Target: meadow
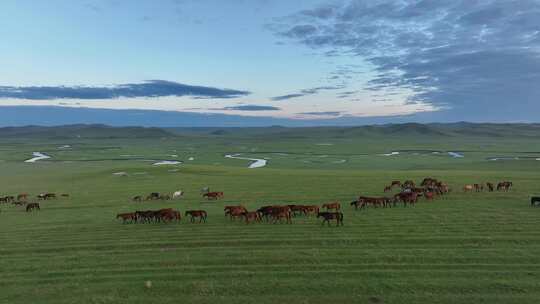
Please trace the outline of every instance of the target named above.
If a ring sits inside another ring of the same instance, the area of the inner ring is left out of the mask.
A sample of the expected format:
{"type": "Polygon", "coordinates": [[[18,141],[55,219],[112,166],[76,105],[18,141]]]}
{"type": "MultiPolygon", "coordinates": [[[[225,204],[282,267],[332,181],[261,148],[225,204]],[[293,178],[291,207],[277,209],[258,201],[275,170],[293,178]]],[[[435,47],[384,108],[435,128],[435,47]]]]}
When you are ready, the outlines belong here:
{"type": "Polygon", "coordinates": [[[150,130],[90,127],[44,130],[0,130],[0,196],[27,192],[34,195],[44,192],[69,193],[71,197],[41,202],[41,211],[26,213],[22,207],[0,204],[0,303],[424,303],[537,303],[540,298],[540,208],[529,207],[530,195],[540,194],[540,131],[537,125],[480,126],[443,126],[405,125],[398,128],[324,128],[182,129],[150,130]],[[224,205],[244,204],[250,211],[267,204],[321,204],[338,199],[343,205],[344,227],[327,227],[314,217],[295,217],[292,224],[258,223],[249,225],[223,217],[224,205]],[[383,189],[390,181],[410,179],[420,182],[425,177],[435,177],[448,183],[453,192],[432,202],[421,201],[414,207],[378,208],[356,211],[348,203],[360,195],[383,195],[383,189]],[[180,210],[203,209],[209,212],[207,224],[191,224],[184,217],[180,223],[124,224],[115,218],[117,213],[170,207],[180,210]],[[461,188],[465,183],[510,180],[515,184],[510,192],[464,193],[461,188]],[[134,203],[130,198],[152,192],[169,193],[182,189],[186,194],[181,200],[134,203]],[[228,154],[240,154],[244,157],[268,159],[268,166],[248,170],[249,161],[224,158],[228,154]],[[206,186],[225,193],[223,201],[202,200],[199,190],[206,186]],[[37,151],[50,155],[51,159],[30,163],[24,163],[37,151]],[[153,166],[158,160],[179,160],[181,165],[153,166]],[[452,157],[448,152],[460,153],[463,157],[452,157]]]}

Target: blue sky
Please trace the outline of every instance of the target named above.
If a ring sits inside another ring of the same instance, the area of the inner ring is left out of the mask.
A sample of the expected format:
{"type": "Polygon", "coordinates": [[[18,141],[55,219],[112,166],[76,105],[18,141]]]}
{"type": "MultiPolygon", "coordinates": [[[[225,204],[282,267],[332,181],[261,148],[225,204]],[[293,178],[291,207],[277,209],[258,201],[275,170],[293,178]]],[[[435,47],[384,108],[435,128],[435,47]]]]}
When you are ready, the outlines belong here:
{"type": "Polygon", "coordinates": [[[263,122],[296,125],[325,124],[347,124],[401,121],[488,121],[492,122],[539,121],[540,73],[540,0],[501,1],[489,0],[392,1],[322,0],[232,0],[228,1],[186,0],[81,0],[53,0],[47,1],[5,0],[0,3],[0,68],[0,112],[21,114],[11,124],[52,124],[27,113],[40,109],[54,111],[57,123],[72,122],[74,107],[81,122],[100,122],[96,111],[104,110],[115,124],[131,121],[127,115],[136,111],[140,116],[185,118],[195,124],[221,125],[236,121],[241,125],[259,125],[263,122]]]}

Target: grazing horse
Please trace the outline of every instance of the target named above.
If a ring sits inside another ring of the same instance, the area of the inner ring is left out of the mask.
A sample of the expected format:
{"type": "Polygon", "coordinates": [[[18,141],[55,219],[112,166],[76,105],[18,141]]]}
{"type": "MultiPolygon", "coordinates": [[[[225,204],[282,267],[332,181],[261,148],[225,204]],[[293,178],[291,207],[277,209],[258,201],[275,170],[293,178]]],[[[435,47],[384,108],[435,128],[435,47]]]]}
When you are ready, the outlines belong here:
{"type": "Polygon", "coordinates": [[[292,224],[291,208],[288,206],[273,206],[270,213],[271,216],[274,224],[279,220],[281,223],[282,219],[285,219],[287,224],[292,224]]]}
{"type": "Polygon", "coordinates": [[[183,197],[184,193],[182,190],[177,190],[179,191],[175,191],[173,194],[172,199],[178,199],[183,197]]]}
{"type": "Polygon", "coordinates": [[[261,222],[261,218],[259,213],[255,211],[253,212],[247,212],[247,211],[242,213],[242,215],[245,219],[247,225],[248,224],[251,222],[261,222]]]}
{"type": "Polygon", "coordinates": [[[8,203],[8,199],[5,197],[0,197],[0,203],[8,203]]]}
{"type": "Polygon", "coordinates": [[[360,207],[361,208],[367,207],[370,204],[375,207],[384,206],[386,202],[384,198],[378,198],[372,197],[360,196],[357,201],[356,208],[360,207]]]}
{"type": "Polygon", "coordinates": [[[406,181],[401,185],[402,189],[411,188],[417,187],[416,186],[415,182],[411,180],[408,180],[406,181]]]}
{"type": "Polygon", "coordinates": [[[473,186],[475,191],[478,192],[482,192],[484,188],[483,185],[484,184],[479,184],[475,183],[473,186]]]}
{"type": "Polygon", "coordinates": [[[12,202],[13,205],[18,206],[22,206],[26,204],[26,202],[22,201],[16,201],[12,202]]]}
{"type": "Polygon", "coordinates": [[[499,182],[497,186],[497,191],[501,191],[502,190],[506,192],[510,190],[510,189],[513,185],[513,183],[509,181],[502,181],[504,182],[499,182]]]}
{"type": "Polygon", "coordinates": [[[132,201],[137,202],[141,202],[143,201],[143,197],[139,195],[134,197],[133,196],[132,201]]]}
{"type": "Polygon", "coordinates": [[[63,193],[62,195],[61,193],[61,197],[65,198],[69,198],[71,196],[69,194],[65,193],[63,193]]]}
{"type": "Polygon", "coordinates": [[[396,194],[394,197],[394,205],[397,201],[401,201],[406,208],[407,204],[411,204],[413,205],[417,202],[418,198],[418,197],[417,193],[413,192],[403,192],[396,194]]]}
{"type": "Polygon", "coordinates": [[[15,197],[13,196],[5,196],[3,199],[4,202],[7,203],[13,203],[11,202],[15,201],[15,197]]]}
{"type": "Polygon", "coordinates": [[[40,205],[37,203],[30,203],[28,204],[27,204],[26,208],[26,212],[29,212],[33,210],[40,210],[40,205]]]}
{"type": "Polygon", "coordinates": [[[199,218],[199,222],[200,224],[203,220],[206,224],[207,214],[207,212],[203,210],[190,210],[185,212],[185,216],[188,216],[188,214],[191,218],[191,220],[189,220],[193,223],[195,222],[195,218],[199,218]]]}
{"type": "Polygon", "coordinates": [[[240,205],[228,205],[230,206],[225,206],[224,209],[225,216],[231,216],[232,213],[238,213],[247,212],[247,210],[244,206],[240,205]]]}
{"type": "Polygon", "coordinates": [[[326,208],[326,210],[334,210],[339,211],[341,208],[341,206],[339,202],[334,202],[332,203],[326,203],[322,205],[322,208],[326,208]]]}
{"type": "Polygon", "coordinates": [[[384,188],[384,192],[390,192],[392,190],[392,186],[385,186],[384,188]]]}
{"type": "Polygon", "coordinates": [[[308,206],[303,206],[303,210],[305,215],[309,215],[312,214],[317,215],[319,212],[319,206],[315,205],[306,205],[308,206]]]}
{"type": "Polygon", "coordinates": [[[329,227],[330,225],[330,221],[332,220],[336,220],[336,227],[340,225],[343,226],[343,213],[339,212],[319,212],[317,216],[317,218],[323,217],[322,218],[324,219],[322,223],[323,227],[326,221],[326,224],[327,222],[329,227]]]}
{"type": "Polygon", "coordinates": [[[45,196],[45,198],[43,199],[47,200],[52,199],[56,199],[56,194],[54,193],[46,193],[45,196]]]}
{"type": "Polygon", "coordinates": [[[145,198],[147,199],[145,200],[156,200],[160,199],[160,195],[161,196],[158,192],[153,192],[145,198]]]}
{"type": "Polygon", "coordinates": [[[27,200],[28,199],[28,195],[27,193],[23,193],[18,195],[17,196],[17,201],[27,200]]]}
{"type": "Polygon", "coordinates": [[[397,186],[399,187],[401,186],[401,182],[399,180],[395,180],[391,182],[391,187],[397,186]]]}
{"type": "Polygon", "coordinates": [[[469,184],[468,184],[464,186],[463,189],[464,192],[472,192],[474,188],[474,186],[469,184]]]}
{"type": "Polygon", "coordinates": [[[427,200],[433,200],[434,198],[434,192],[428,191],[426,192],[424,192],[424,196],[426,199],[427,200]]]}
{"type": "Polygon", "coordinates": [[[235,218],[240,218],[244,215],[243,214],[247,212],[246,208],[245,208],[241,206],[237,206],[239,207],[231,208],[225,211],[225,215],[230,217],[230,220],[237,219],[235,218]]]}
{"type": "Polygon", "coordinates": [[[120,213],[122,214],[117,214],[116,219],[122,219],[123,223],[126,223],[127,221],[136,222],[137,218],[137,217],[135,213],[120,213]]]}
{"type": "Polygon", "coordinates": [[[208,192],[203,194],[203,197],[205,197],[209,200],[214,199],[212,200],[217,200],[217,199],[225,197],[223,192],[208,192]]]}
{"type": "Polygon", "coordinates": [[[540,204],[540,197],[538,196],[535,196],[531,197],[531,206],[538,206],[536,205],[540,204]]]}
{"type": "Polygon", "coordinates": [[[495,191],[494,190],[494,186],[493,183],[489,182],[487,182],[486,185],[488,187],[488,191],[491,192],[495,191]]]}
{"type": "Polygon", "coordinates": [[[305,206],[301,205],[288,205],[291,210],[293,218],[294,217],[296,217],[298,215],[302,215],[302,214],[306,215],[306,211],[305,206]]]}

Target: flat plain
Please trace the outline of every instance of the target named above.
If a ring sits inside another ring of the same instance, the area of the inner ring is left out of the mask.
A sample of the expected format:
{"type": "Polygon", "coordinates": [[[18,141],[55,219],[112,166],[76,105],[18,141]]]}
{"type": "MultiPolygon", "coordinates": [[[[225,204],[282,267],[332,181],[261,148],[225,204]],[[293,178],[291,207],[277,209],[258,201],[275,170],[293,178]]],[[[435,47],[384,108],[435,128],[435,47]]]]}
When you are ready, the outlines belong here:
{"type": "Polygon", "coordinates": [[[170,129],[108,128],[100,126],[78,126],[44,129],[4,129],[0,131],[0,196],[28,193],[33,197],[41,192],[68,193],[71,197],[39,202],[42,210],[28,213],[22,207],[0,204],[0,302],[7,303],[356,303],[537,303],[540,296],[540,208],[530,207],[530,195],[540,194],[540,127],[536,125],[427,125],[409,124],[381,127],[335,128],[170,129]],[[295,217],[292,224],[257,223],[248,225],[240,221],[231,221],[222,214],[225,205],[244,204],[250,211],[267,204],[321,204],[336,200],[342,203],[345,223],[343,227],[324,226],[314,217],[295,217]],[[420,182],[425,177],[435,177],[449,184],[452,192],[432,202],[421,201],[414,207],[378,208],[356,211],[348,203],[361,195],[387,195],[382,190],[390,181],[410,179],[420,182]],[[203,209],[208,211],[208,223],[192,224],[184,217],[180,223],[124,224],[115,218],[117,213],[170,207],[180,210],[203,209]],[[509,192],[463,193],[462,185],[509,180],[515,185],[509,192]],[[186,195],[180,200],[132,202],[131,197],[152,192],[170,193],[182,189],[186,195]],[[231,154],[268,160],[267,166],[249,170],[247,160],[224,158],[231,154]],[[226,195],[221,201],[207,201],[201,197],[200,189],[207,186],[226,195]],[[27,163],[33,152],[46,153],[50,159],[27,163]],[[152,165],[161,160],[181,160],[179,165],[152,165]]]}

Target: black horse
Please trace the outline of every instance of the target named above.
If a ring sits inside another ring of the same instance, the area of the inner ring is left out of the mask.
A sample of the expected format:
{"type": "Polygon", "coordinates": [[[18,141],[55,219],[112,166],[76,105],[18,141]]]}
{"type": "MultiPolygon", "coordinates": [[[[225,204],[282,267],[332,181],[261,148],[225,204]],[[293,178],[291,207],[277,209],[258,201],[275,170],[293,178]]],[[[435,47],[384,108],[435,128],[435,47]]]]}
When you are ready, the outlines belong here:
{"type": "Polygon", "coordinates": [[[535,196],[531,197],[531,206],[535,206],[540,205],[540,196],[535,196]]]}

